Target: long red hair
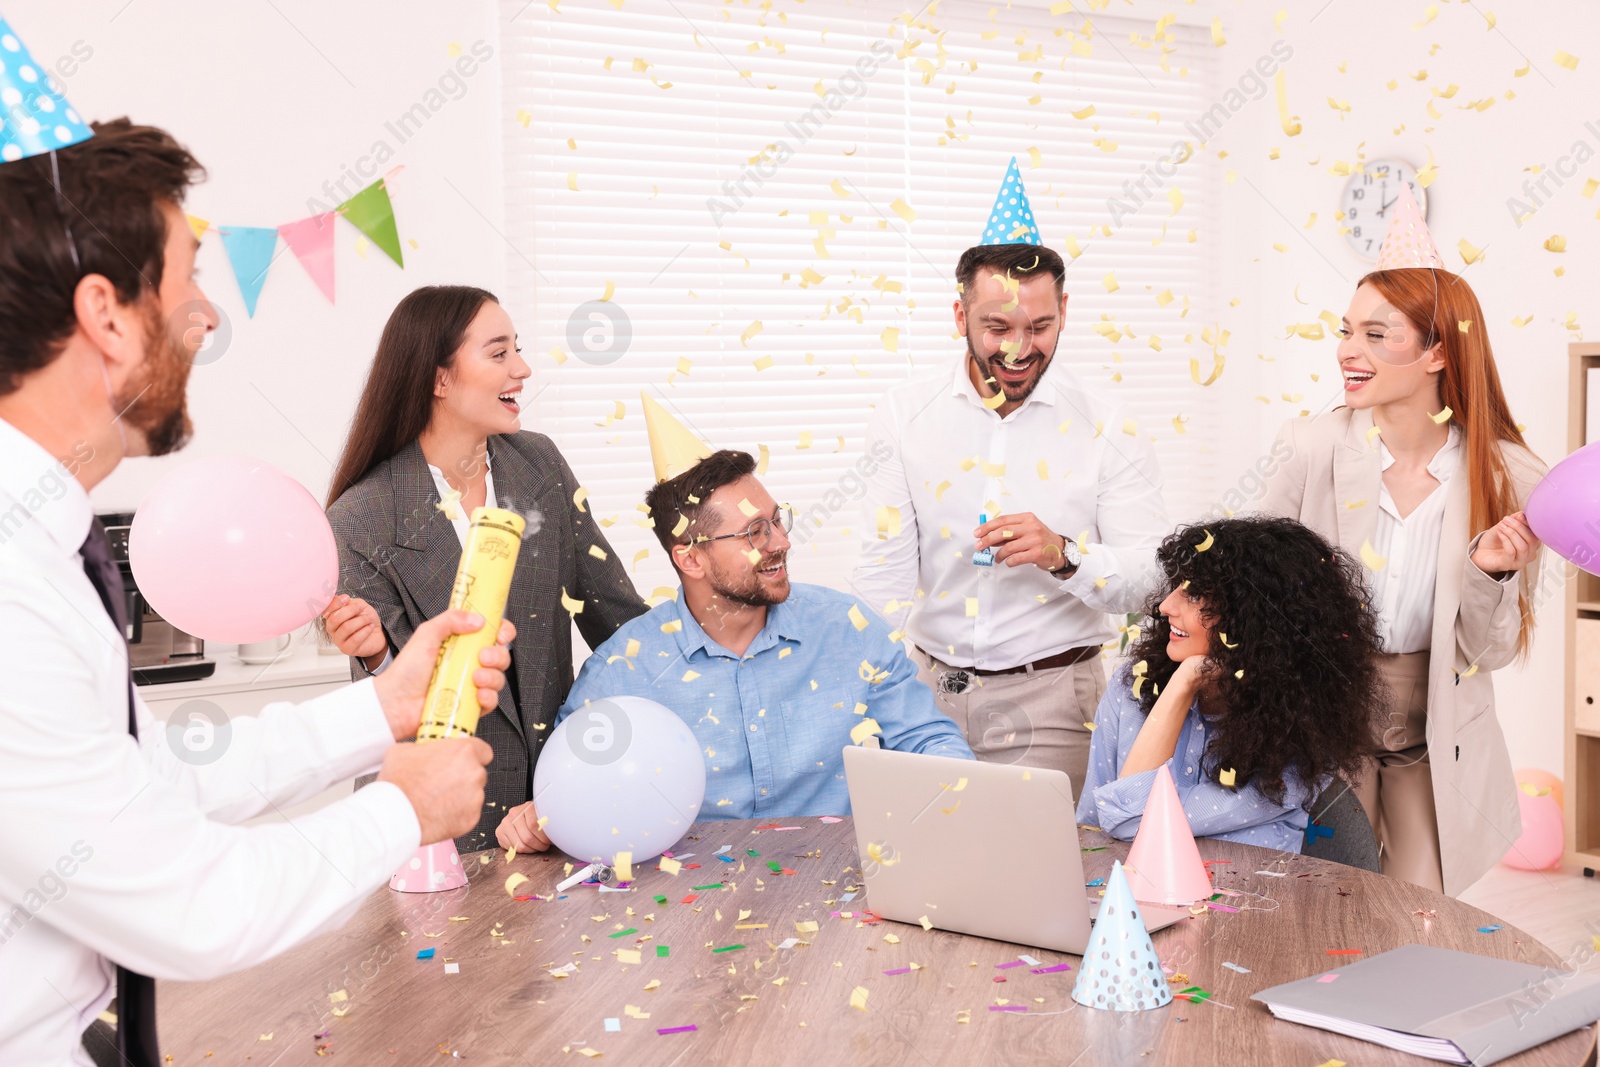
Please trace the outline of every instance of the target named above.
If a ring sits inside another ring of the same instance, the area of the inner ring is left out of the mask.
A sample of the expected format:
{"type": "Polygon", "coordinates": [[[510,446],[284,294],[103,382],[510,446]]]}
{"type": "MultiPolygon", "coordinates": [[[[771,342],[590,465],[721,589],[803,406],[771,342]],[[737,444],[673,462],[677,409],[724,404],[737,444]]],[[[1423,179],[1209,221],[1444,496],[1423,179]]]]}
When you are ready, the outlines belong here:
{"type": "MultiPolygon", "coordinates": [[[[1475,536],[1522,507],[1501,446],[1506,441],[1526,449],[1526,443],[1508,408],[1478,300],[1464,278],[1442,269],[1402,268],[1369,272],[1357,285],[1370,284],[1415,327],[1426,348],[1430,335],[1440,343],[1445,361],[1439,385],[1442,401],[1463,433],[1470,503],[1469,534],[1475,536]]],[[[1534,621],[1528,598],[1528,573],[1522,572],[1518,602],[1521,618],[1517,652],[1526,655],[1534,621]]]]}

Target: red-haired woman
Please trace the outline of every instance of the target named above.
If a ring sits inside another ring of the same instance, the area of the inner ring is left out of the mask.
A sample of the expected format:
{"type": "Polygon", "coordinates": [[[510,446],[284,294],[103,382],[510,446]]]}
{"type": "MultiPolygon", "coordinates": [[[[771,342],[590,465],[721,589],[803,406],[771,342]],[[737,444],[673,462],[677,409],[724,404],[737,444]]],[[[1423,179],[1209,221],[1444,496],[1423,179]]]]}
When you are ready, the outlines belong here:
{"type": "Polygon", "coordinates": [[[1481,876],[1520,835],[1520,816],[1508,751],[1495,711],[1491,672],[1527,652],[1533,621],[1527,592],[1540,545],[1520,510],[1545,468],[1526,446],[1508,410],[1477,299],[1465,280],[1441,268],[1409,267],[1376,271],[1361,278],[1339,332],[1338,360],[1346,406],[1285,424],[1274,452],[1289,456],[1269,480],[1264,510],[1300,520],[1363,563],[1381,620],[1381,667],[1391,693],[1386,714],[1374,725],[1371,757],[1356,787],[1379,838],[1384,873],[1456,896],[1481,876]]]}

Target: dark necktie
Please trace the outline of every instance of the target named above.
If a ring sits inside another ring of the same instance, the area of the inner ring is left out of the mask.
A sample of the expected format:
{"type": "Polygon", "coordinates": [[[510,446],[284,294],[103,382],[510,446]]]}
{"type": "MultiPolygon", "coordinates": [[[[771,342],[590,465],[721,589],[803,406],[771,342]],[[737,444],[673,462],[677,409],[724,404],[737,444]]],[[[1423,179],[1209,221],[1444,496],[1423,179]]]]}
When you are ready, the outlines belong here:
{"type": "MultiPolygon", "coordinates": [[[[136,1067],[159,1067],[154,980],[117,965],[117,999],[118,1003],[117,1050],[124,1063],[136,1067]]],[[[123,583],[117,566],[111,557],[109,540],[100,521],[95,518],[81,550],[86,574],[120,633],[127,635],[123,583]]],[[[128,732],[137,740],[138,734],[130,663],[128,682],[128,732]]]]}

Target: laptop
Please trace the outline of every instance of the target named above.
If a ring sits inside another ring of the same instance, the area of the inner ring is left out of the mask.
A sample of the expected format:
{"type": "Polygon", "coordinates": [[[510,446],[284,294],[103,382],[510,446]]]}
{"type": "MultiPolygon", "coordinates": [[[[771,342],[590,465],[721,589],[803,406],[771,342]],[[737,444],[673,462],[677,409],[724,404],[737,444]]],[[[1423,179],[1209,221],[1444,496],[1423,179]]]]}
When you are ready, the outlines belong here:
{"type": "MultiPolygon", "coordinates": [[[[1085,889],[1081,852],[1069,777],[1062,771],[852,746],[842,751],[868,906],[880,918],[917,925],[924,921],[938,929],[1081,955],[1087,946],[1098,898],[1091,902],[1085,889]]],[[[1152,933],[1189,917],[1188,909],[1141,904],[1138,912],[1152,933]]]]}

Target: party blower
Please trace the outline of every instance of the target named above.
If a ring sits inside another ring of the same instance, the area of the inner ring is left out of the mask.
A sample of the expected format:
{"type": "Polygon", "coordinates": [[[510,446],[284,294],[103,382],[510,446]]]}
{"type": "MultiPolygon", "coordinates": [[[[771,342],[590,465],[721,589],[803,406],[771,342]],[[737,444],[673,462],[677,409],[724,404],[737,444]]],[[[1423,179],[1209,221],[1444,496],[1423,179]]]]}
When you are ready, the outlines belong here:
{"type": "MultiPolygon", "coordinates": [[[[452,635],[445,639],[425,698],[417,742],[474,734],[481,713],[472,676],[479,666],[479,653],[496,642],[526,522],[513,512],[496,508],[474,508],[449,603],[449,609],[476,612],[484,618],[484,625],[476,632],[452,635]]],[[[440,892],[462,887],[468,883],[453,841],[447,840],[422,847],[390,880],[390,889],[401,892],[440,892]]]]}

